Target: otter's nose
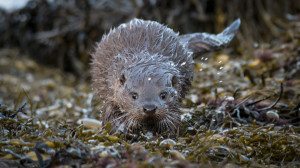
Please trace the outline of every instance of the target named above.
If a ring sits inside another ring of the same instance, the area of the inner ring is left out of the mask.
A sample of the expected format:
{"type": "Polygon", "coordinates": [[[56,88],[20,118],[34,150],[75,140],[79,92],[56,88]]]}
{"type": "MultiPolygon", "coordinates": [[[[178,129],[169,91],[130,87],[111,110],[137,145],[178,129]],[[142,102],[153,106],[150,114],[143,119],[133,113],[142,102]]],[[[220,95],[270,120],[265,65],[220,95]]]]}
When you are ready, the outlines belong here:
{"type": "Polygon", "coordinates": [[[157,108],[157,106],[153,104],[145,104],[143,107],[143,109],[144,113],[152,115],[150,114],[154,114],[157,108]]]}

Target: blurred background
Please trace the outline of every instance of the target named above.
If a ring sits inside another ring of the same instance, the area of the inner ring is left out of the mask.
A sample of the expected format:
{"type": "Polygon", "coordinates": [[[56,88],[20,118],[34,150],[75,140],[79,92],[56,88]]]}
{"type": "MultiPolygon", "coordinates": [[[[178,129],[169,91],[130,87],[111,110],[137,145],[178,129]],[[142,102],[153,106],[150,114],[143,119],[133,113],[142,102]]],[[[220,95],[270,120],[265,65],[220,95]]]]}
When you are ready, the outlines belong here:
{"type": "Polygon", "coordinates": [[[57,67],[66,71],[71,72],[78,76],[87,75],[89,67],[90,57],[96,42],[100,41],[103,33],[108,32],[111,27],[115,27],[122,23],[127,22],[133,18],[139,18],[157,21],[168,26],[181,34],[200,32],[218,33],[231,23],[234,19],[241,18],[242,22],[239,33],[231,45],[234,52],[252,53],[253,48],[259,43],[265,43],[272,44],[279,40],[287,42],[294,38],[299,38],[300,0],[255,0],[251,1],[229,0],[225,1],[221,0],[121,0],[11,0],[0,0],[0,48],[17,48],[23,55],[25,54],[42,64],[57,67]]]}
{"type": "Polygon", "coordinates": [[[155,0],[0,0],[0,167],[48,167],[44,164],[51,162],[53,167],[64,165],[71,167],[107,167],[193,167],[300,167],[300,0],[155,0]],[[110,29],[134,18],[153,20],[168,26],[181,34],[200,32],[219,33],[236,19],[241,18],[241,26],[236,36],[227,48],[204,55],[199,59],[195,60],[193,84],[180,106],[182,124],[179,136],[172,140],[160,135],[152,137],[152,133],[137,137],[132,136],[131,140],[139,142],[129,146],[131,142],[123,141],[124,135],[107,135],[106,129],[96,130],[101,124],[101,112],[100,108],[104,103],[92,91],[89,73],[90,54],[104,33],[108,33],[110,29]],[[40,162],[37,153],[39,142],[44,142],[56,151],[40,162]],[[94,128],[82,124],[81,120],[87,118],[99,120],[90,123],[94,128]]]}

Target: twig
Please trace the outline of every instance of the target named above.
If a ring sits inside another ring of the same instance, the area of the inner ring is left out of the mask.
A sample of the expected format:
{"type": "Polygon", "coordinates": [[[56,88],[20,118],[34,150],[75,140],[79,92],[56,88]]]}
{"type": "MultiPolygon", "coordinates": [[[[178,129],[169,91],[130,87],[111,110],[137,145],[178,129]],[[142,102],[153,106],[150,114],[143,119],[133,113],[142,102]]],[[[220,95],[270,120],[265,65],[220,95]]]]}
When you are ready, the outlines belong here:
{"type": "Polygon", "coordinates": [[[261,75],[261,78],[263,87],[265,87],[265,77],[263,72],[261,75]]]}
{"type": "Polygon", "coordinates": [[[24,110],[24,106],[25,107],[27,103],[24,103],[23,105],[10,115],[8,116],[11,118],[13,118],[20,112],[24,114],[27,114],[22,110],[24,110]]]}
{"type": "Polygon", "coordinates": [[[249,69],[245,69],[244,74],[244,75],[248,77],[252,85],[256,85],[256,83],[249,69]]]}
{"type": "Polygon", "coordinates": [[[236,99],[237,94],[240,89],[239,87],[237,88],[236,88],[233,94],[233,98],[236,99]]]}
{"type": "Polygon", "coordinates": [[[248,113],[249,114],[247,115],[252,114],[254,118],[258,119],[259,117],[259,113],[256,111],[251,110],[247,108],[245,104],[243,105],[244,111],[248,113]]]}
{"type": "Polygon", "coordinates": [[[280,87],[280,91],[279,96],[273,104],[267,107],[260,109],[256,110],[258,111],[262,111],[267,110],[272,108],[278,103],[282,96],[283,92],[283,85],[281,82],[280,87]]]}
{"type": "Polygon", "coordinates": [[[268,99],[272,97],[270,96],[268,96],[264,98],[251,103],[245,105],[246,107],[256,104],[260,102],[268,99]]]}

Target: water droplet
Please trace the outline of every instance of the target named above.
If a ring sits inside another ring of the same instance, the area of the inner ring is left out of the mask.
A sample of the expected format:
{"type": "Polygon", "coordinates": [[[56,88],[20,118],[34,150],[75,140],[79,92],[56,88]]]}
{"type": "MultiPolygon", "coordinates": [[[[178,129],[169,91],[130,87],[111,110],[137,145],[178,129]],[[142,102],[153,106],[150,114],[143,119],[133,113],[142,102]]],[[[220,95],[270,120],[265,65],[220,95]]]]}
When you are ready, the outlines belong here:
{"type": "Polygon", "coordinates": [[[218,69],[222,70],[224,68],[222,66],[218,69]]]}
{"type": "Polygon", "coordinates": [[[151,77],[149,77],[148,79],[150,82],[151,78],[151,77]]]}
{"type": "Polygon", "coordinates": [[[184,62],[180,65],[182,66],[186,64],[186,62],[184,62]]]}
{"type": "Polygon", "coordinates": [[[209,60],[207,59],[209,58],[205,58],[205,61],[209,60]]]}
{"type": "Polygon", "coordinates": [[[202,67],[199,71],[203,71],[202,67]]]}
{"type": "Polygon", "coordinates": [[[222,83],[224,81],[219,81],[219,83],[222,83]]]}
{"type": "Polygon", "coordinates": [[[217,71],[217,75],[220,75],[222,73],[218,72],[217,71]]]}
{"type": "Polygon", "coordinates": [[[201,57],[201,60],[205,59],[203,58],[205,57],[201,57]]]}
{"type": "Polygon", "coordinates": [[[223,62],[221,61],[218,62],[219,64],[223,62]]]}
{"type": "Polygon", "coordinates": [[[255,48],[259,47],[259,44],[258,43],[254,43],[253,46],[255,48]]]}

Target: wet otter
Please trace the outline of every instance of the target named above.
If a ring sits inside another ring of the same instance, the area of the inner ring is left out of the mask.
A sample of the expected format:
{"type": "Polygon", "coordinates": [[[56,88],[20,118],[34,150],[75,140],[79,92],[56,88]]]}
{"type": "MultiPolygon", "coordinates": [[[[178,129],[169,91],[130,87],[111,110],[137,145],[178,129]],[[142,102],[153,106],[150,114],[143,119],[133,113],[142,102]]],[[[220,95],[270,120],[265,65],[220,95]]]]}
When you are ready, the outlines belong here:
{"type": "Polygon", "coordinates": [[[139,19],[133,19],[129,23],[123,24],[116,28],[111,30],[108,34],[103,36],[101,41],[97,45],[96,50],[92,55],[91,73],[92,75],[92,87],[96,95],[103,101],[102,114],[102,121],[105,126],[109,121],[111,124],[110,132],[137,133],[142,130],[146,130],[154,132],[160,132],[167,131],[174,134],[180,125],[180,113],[178,105],[185,96],[191,84],[193,76],[193,59],[199,55],[212,50],[220,49],[228,45],[238,30],[240,23],[239,18],[221,33],[217,35],[202,33],[189,34],[180,36],[171,29],[154,21],[147,21],[139,19]]]}

